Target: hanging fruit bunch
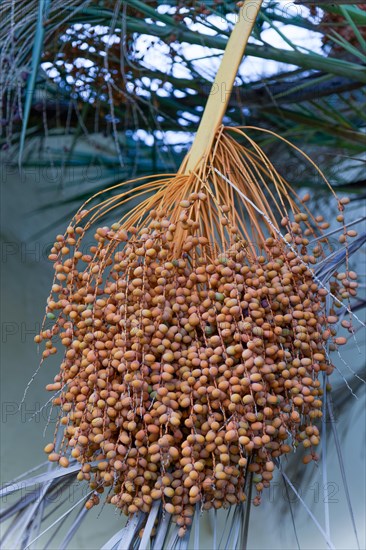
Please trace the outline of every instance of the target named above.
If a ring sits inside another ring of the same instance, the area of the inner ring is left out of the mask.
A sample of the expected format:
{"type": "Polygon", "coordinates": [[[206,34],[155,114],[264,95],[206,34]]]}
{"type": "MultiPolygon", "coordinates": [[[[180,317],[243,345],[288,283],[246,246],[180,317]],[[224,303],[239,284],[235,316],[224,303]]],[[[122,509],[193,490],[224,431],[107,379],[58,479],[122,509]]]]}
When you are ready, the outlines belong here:
{"type": "MultiPolygon", "coordinates": [[[[50,460],[67,467],[69,454],[83,465],[77,478],[87,480],[98,492],[107,487],[113,488],[108,500],[130,515],[139,510],[148,512],[154,500],[159,498],[181,526],[189,525],[195,504],[199,501],[206,510],[244,501],[247,472],[253,472],[258,498],[272,478],[275,459],[301,445],[310,451],[304,461],[315,458],[320,435],[315,423],[322,414],[322,389],[318,374],[334,370],[326,349],[329,338],[336,346],[345,342],[332,330],[338,316],[327,314],[326,302],[330,294],[314,277],[313,265],[325,254],[326,244],[309,246],[309,240],[321,235],[322,229],[304,204],[300,208],[287,184],[258,147],[255,153],[233,140],[230,129],[221,129],[214,151],[200,174],[169,176],[140,185],[79,212],[63,236],[58,236],[50,255],[56,274],[46,312],[55,324],[36,339],[46,341],[44,357],[57,352],[52,340],[58,335],[65,350],[60,372],[48,389],[61,392],[53,401],[60,409],[59,423],[65,427],[61,445],[55,450],[53,442],[46,447],[50,460]],[[97,223],[108,212],[114,212],[143,193],[150,196],[132,207],[129,214],[108,226],[97,223]],[[250,203],[245,202],[213,169],[225,174],[228,160],[236,154],[237,162],[231,176],[250,203]],[[82,250],[88,231],[94,230],[94,242],[89,250],[82,250]],[[252,204],[269,216],[261,222],[252,204]]],[[[356,292],[352,271],[347,278],[333,280],[333,310],[337,312],[343,299],[356,292]]]]}
{"type": "MultiPolygon", "coordinates": [[[[206,510],[244,502],[249,478],[256,484],[255,504],[259,504],[263,489],[269,486],[277,460],[300,446],[306,448],[305,463],[315,458],[320,434],[315,422],[322,416],[322,390],[319,374],[334,371],[328,349],[345,343],[336,333],[337,313],[356,292],[355,274],[348,271],[331,282],[331,293],[313,271],[318,261],[326,257],[328,245],[323,233],[329,224],[315,217],[295,192],[248,133],[254,129],[226,128],[217,123],[225,107],[217,104],[217,97],[211,96],[194,145],[178,174],[150,177],[119,185],[88,200],[72,220],[64,235],[58,236],[49,256],[55,267],[55,279],[47,306],[47,317],[53,325],[43,330],[35,341],[44,343],[43,359],[57,352],[55,339],[60,338],[63,355],[59,373],[46,389],[57,393],[52,402],[59,410],[58,430],[62,426],[62,443],[54,441],[45,447],[50,460],[67,467],[71,457],[82,465],[77,479],[86,480],[95,493],[87,502],[88,509],[99,501],[98,493],[109,490],[106,499],[129,516],[139,511],[147,513],[158,499],[179,525],[181,537],[191,523],[196,503],[206,510]]],[[[231,79],[219,72],[218,79],[231,85],[234,78],[232,49],[246,37],[239,19],[223,59],[230,60],[231,79]]],[[[337,200],[345,243],[352,237],[344,224],[343,211],[347,200],[337,200]]],[[[238,65],[243,53],[236,52],[238,65]]]]}

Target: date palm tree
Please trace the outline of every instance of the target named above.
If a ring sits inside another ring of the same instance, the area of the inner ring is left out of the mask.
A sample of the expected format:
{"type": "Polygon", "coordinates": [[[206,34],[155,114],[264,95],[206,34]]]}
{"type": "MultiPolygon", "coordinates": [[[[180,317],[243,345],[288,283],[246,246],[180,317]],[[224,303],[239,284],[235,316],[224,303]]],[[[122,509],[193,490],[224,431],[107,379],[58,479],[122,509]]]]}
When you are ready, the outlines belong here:
{"type": "MultiPolygon", "coordinates": [[[[205,3],[148,2],[75,1],[61,2],[44,0],[22,6],[11,1],[3,2],[1,66],[3,147],[14,161],[24,166],[40,162],[67,167],[74,165],[101,166],[104,177],[97,187],[110,187],[121,180],[159,172],[175,172],[192,140],[208,94],[222,94],[224,103],[230,90],[211,87],[216,67],[231,31],[235,10],[234,3],[214,1],[205,3]],[[42,143],[51,144],[46,156],[42,156],[42,143]],[[61,138],[64,147],[52,147],[52,142],[61,138]],[[33,153],[35,143],[41,143],[40,154],[33,153]],[[90,146],[86,154],[79,145],[87,142],[90,146]]],[[[289,172],[297,186],[315,193],[316,185],[307,174],[306,168],[299,169],[299,156],[282,145],[289,138],[323,165],[333,185],[352,194],[352,200],[362,197],[362,154],[365,144],[363,107],[364,103],[365,12],[357,6],[322,6],[322,10],[309,10],[303,5],[294,5],[295,11],[282,9],[280,3],[268,2],[260,11],[246,53],[250,59],[281,62],[281,69],[273,74],[247,77],[247,59],[240,68],[224,120],[226,126],[242,125],[266,128],[260,143],[271,155],[276,151],[276,170],[289,172]],[[293,28],[317,37],[322,46],[317,54],[290,37],[293,28]],[[280,144],[272,138],[275,132],[285,139],[280,144]],[[342,162],[342,174],[337,173],[334,167],[342,162]],[[281,46],[270,44],[267,40],[276,40],[281,46]]],[[[66,494],[79,466],[73,463],[65,472],[49,466],[44,473],[33,476],[28,472],[19,479],[21,487],[36,486],[36,490],[4,510],[1,519],[10,521],[3,544],[15,539],[20,547],[33,547],[41,533],[54,534],[74,512],[74,520],[64,533],[60,548],[66,548],[85,517],[85,495],[63,511],[59,503],[52,510],[52,493],[66,494]]],[[[181,539],[176,528],[157,505],[148,514],[138,513],[106,543],[105,548],[184,548],[199,548],[201,516],[199,507],[194,515],[193,528],[181,539]]],[[[327,436],[332,435],[339,463],[351,528],[358,546],[358,533],[343,461],[341,437],[334,418],[334,404],[339,415],[347,414],[350,393],[361,394],[362,377],[350,367],[352,376],[343,378],[342,387],[330,394],[325,390],[323,417],[322,473],[323,495],[329,490],[326,468],[327,436]]],[[[219,528],[215,513],[211,543],[213,548],[247,547],[251,521],[251,484],[247,504],[238,506],[227,517],[227,526],[219,528]]],[[[329,524],[329,504],[324,505],[325,527],[303,498],[296,482],[307,478],[297,467],[298,460],[291,459],[288,467],[278,462],[278,474],[287,495],[294,495],[323,537],[326,545],[332,547],[329,524]]],[[[343,263],[355,258],[365,240],[363,234],[349,246],[336,249],[317,269],[317,277],[326,284],[343,263]]],[[[288,497],[285,512],[299,546],[295,510],[288,497]]],[[[70,206],[75,206],[92,194],[93,189],[81,192],[76,184],[70,206]]],[[[352,308],[357,319],[364,303],[359,298],[352,308]]],[[[3,489],[3,495],[12,494],[18,487],[16,481],[3,489]]]]}

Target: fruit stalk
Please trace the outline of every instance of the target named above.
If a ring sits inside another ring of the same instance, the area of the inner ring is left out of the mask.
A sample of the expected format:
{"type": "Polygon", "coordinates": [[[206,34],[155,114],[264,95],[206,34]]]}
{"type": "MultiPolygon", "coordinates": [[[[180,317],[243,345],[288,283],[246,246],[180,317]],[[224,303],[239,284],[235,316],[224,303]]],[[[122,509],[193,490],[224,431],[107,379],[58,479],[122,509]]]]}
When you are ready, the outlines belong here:
{"type": "Polygon", "coordinates": [[[234,82],[246,47],[263,0],[251,0],[243,3],[238,14],[238,19],[229,39],[218,71],[210,92],[206,106],[189,155],[183,163],[180,171],[188,175],[193,172],[211,148],[215,136],[218,129],[222,122],[231,94],[234,82]]]}

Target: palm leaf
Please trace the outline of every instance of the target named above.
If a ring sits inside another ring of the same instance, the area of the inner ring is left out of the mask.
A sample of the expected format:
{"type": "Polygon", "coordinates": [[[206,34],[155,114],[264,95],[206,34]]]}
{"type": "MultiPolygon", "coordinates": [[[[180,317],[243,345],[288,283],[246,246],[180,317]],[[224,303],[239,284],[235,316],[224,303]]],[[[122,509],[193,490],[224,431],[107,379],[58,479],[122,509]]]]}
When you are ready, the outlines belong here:
{"type": "MultiPolygon", "coordinates": [[[[178,22],[172,15],[178,8],[172,2],[170,12],[163,12],[150,4],[135,0],[124,3],[125,11],[117,12],[92,0],[69,0],[65,3],[54,0],[48,7],[48,18],[45,25],[40,25],[36,2],[30,2],[25,10],[15,10],[13,18],[11,0],[3,2],[2,51],[0,61],[5,77],[1,91],[9,106],[24,100],[23,120],[19,134],[10,119],[4,125],[10,132],[3,140],[4,145],[10,137],[19,142],[22,155],[26,139],[30,138],[29,122],[33,135],[42,136],[45,131],[45,121],[60,119],[57,124],[47,122],[47,135],[69,124],[67,132],[75,128],[74,141],[86,131],[91,134],[96,123],[94,106],[85,110],[85,100],[79,95],[77,103],[69,98],[78,92],[66,82],[66,72],[58,84],[42,70],[35,79],[40,53],[51,50],[56,59],[67,43],[62,36],[76,24],[106,25],[106,39],[121,19],[132,45],[140,34],[163,40],[172,36],[182,43],[223,51],[231,26],[227,18],[235,8],[234,3],[225,2],[219,14],[227,27],[219,31],[214,18],[204,19],[192,8],[189,12],[190,19],[203,23],[212,35],[206,35],[192,29],[187,19],[178,22]],[[14,84],[27,67],[28,74],[27,88],[14,84]],[[7,62],[9,51],[14,52],[12,65],[7,62]],[[36,83],[36,93],[30,93],[36,83]],[[32,34],[36,39],[32,48],[32,34]]],[[[362,152],[364,141],[362,126],[362,93],[358,94],[361,109],[350,101],[352,92],[365,84],[366,74],[361,61],[347,59],[350,47],[343,42],[343,53],[333,56],[316,54],[299,48],[296,43],[286,38],[279,25],[286,24],[323,32],[325,37],[332,43],[331,33],[316,25],[306,13],[295,16],[284,12],[272,1],[262,12],[262,20],[257,30],[257,44],[248,44],[248,54],[255,58],[279,61],[300,67],[300,71],[283,75],[275,75],[270,83],[261,84],[262,78],[256,80],[263,90],[269,90],[267,105],[259,105],[255,81],[251,82],[252,92],[248,93],[242,83],[235,91],[228,116],[235,125],[243,122],[243,107],[249,109],[245,122],[254,125],[264,118],[271,127],[279,128],[288,127],[292,139],[299,139],[328,148],[362,152]],[[262,40],[263,23],[269,24],[294,49],[288,50],[270,46],[262,40]],[[315,97],[316,101],[321,96],[331,96],[328,115],[309,102],[315,97]],[[335,125],[328,121],[343,116],[343,123],[335,125]],[[282,81],[283,90],[277,90],[282,81]],[[289,109],[291,103],[297,107],[289,109]]],[[[114,102],[111,120],[117,118],[124,122],[108,124],[102,116],[97,123],[100,128],[108,128],[108,132],[117,133],[129,129],[143,128],[152,134],[156,129],[194,132],[196,123],[189,120],[185,127],[180,126],[186,112],[198,119],[203,95],[207,95],[210,81],[183,53],[183,63],[188,68],[189,78],[183,79],[146,66],[143,54],[139,57],[122,47],[120,53],[108,49],[105,54],[116,67],[126,65],[120,75],[121,82],[138,78],[139,85],[150,97],[149,103],[133,89],[126,94],[126,102],[114,102]],[[178,101],[171,92],[162,97],[158,94],[167,82],[184,96],[178,101]],[[157,83],[157,91],[150,90],[152,81],[157,83]]],[[[363,12],[357,8],[348,7],[337,12],[344,17],[343,25],[349,25],[356,35],[355,24],[363,24],[363,12]]],[[[99,93],[100,112],[109,113],[112,96],[102,98],[99,93]]],[[[218,15],[215,4],[210,2],[206,6],[218,15]]],[[[92,82],[88,85],[91,94],[98,94],[92,82]]],[[[18,116],[16,110],[4,114],[8,117],[18,116]]],[[[123,163],[129,157],[122,148],[123,163]]],[[[82,51],[76,49],[74,56],[82,56],[82,51]]],[[[172,53],[176,46],[173,40],[172,53]]]]}
{"type": "Polygon", "coordinates": [[[44,35],[44,21],[47,16],[49,5],[51,0],[40,0],[39,3],[37,20],[32,54],[30,75],[28,79],[25,97],[25,101],[19,149],[19,161],[21,162],[24,148],[26,132],[34,93],[37,76],[38,76],[39,66],[42,54],[44,35]]]}

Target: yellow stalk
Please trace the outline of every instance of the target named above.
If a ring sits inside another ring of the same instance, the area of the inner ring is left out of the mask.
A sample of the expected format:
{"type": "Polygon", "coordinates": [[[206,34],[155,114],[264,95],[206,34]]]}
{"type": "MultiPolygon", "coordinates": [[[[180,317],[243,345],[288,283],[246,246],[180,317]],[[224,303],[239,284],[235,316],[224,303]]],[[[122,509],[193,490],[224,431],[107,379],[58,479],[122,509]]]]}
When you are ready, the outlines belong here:
{"type": "Polygon", "coordinates": [[[202,160],[208,154],[217,131],[222,122],[231,94],[235,78],[245,50],[246,45],[251,34],[258,13],[263,0],[248,0],[241,7],[238,15],[238,19],[229,39],[219,68],[210,93],[193,145],[189,154],[183,162],[179,172],[189,174],[195,170],[202,160]]]}

